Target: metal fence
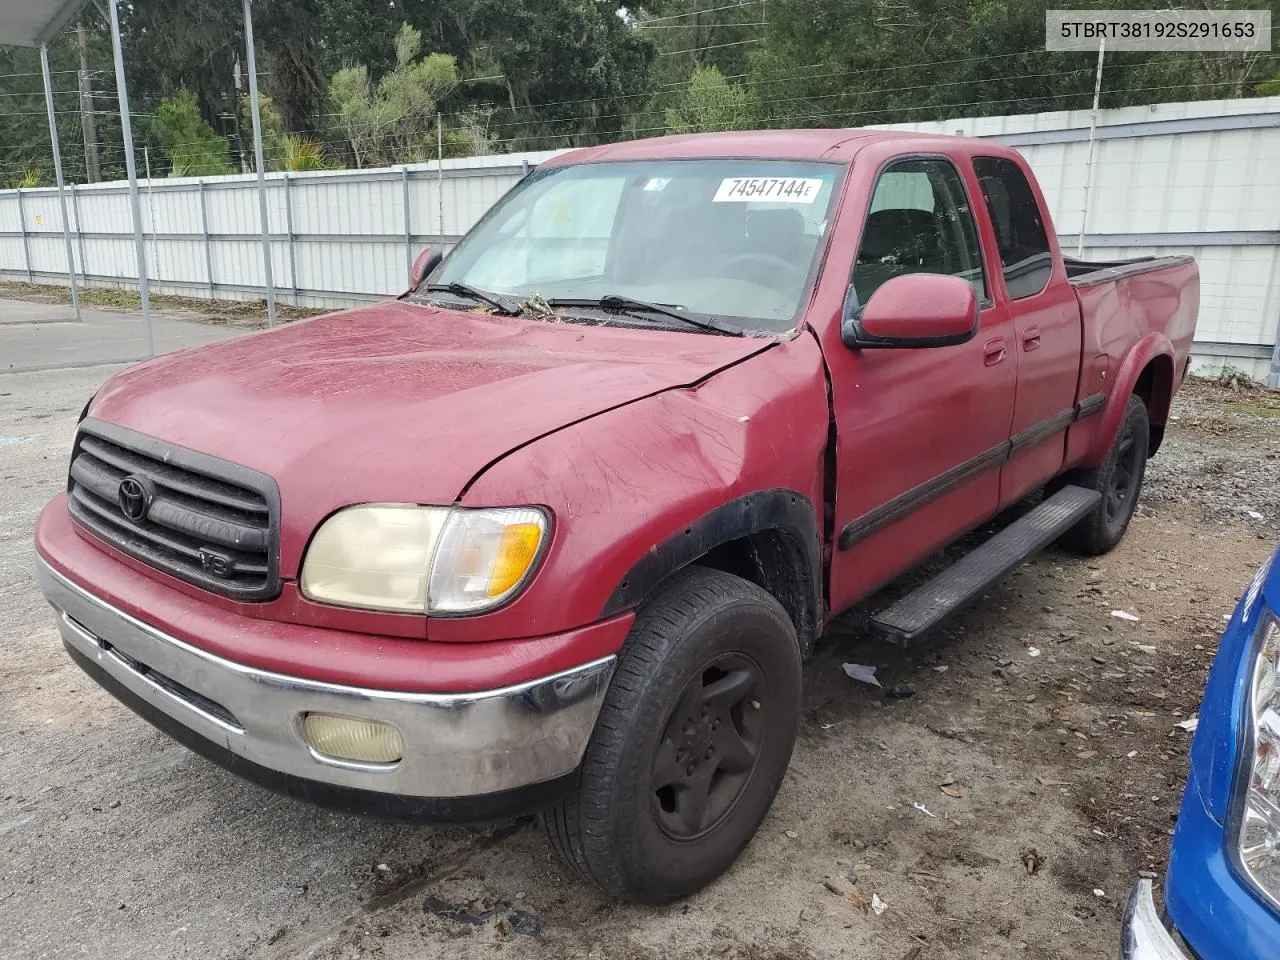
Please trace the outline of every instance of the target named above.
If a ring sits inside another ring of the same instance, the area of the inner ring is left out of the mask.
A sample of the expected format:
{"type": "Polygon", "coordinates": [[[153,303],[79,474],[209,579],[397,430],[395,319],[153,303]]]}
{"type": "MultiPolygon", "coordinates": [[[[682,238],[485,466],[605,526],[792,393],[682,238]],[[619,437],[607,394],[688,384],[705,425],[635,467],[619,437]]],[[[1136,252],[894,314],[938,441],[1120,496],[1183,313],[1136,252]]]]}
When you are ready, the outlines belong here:
{"type": "MultiPolygon", "coordinates": [[[[1044,188],[1064,249],[1073,253],[1083,228],[1085,256],[1104,258],[1189,252],[1201,263],[1202,302],[1195,354],[1198,369],[1209,374],[1227,362],[1280,387],[1280,352],[1276,346],[1280,315],[1280,96],[1102,110],[1098,116],[1090,165],[1090,112],[1076,111],[897,125],[896,128],[991,137],[1024,151],[1044,188]]],[[[424,244],[450,245],[531,167],[555,152],[470,158],[376,170],[268,175],[274,284],[286,300],[305,306],[336,306],[398,293],[405,287],[408,264],[424,244]]],[[[254,176],[143,181],[141,201],[152,289],[187,296],[239,298],[264,296],[259,210],[254,176]]],[[[71,197],[74,259],[85,286],[138,286],[126,187],[120,183],[75,187],[71,197]]],[[[0,190],[0,278],[64,283],[68,268],[54,189],[0,190]]]]}
{"type": "MultiPolygon", "coordinates": [[[[268,175],[268,221],[272,242],[272,272],[277,292],[297,305],[324,307],[374,299],[404,291],[411,262],[423,245],[450,246],[531,168],[555,151],[463,159],[382,169],[268,175]]],[[[247,176],[142,180],[141,205],[149,276],[152,292],[215,298],[264,297],[265,291],[256,177],[247,176]]],[[[85,286],[138,287],[127,184],[110,183],[69,187],[72,237],[77,274],[85,286]]],[[[66,281],[67,265],[55,188],[0,191],[0,278],[55,283],[66,281]]]]}

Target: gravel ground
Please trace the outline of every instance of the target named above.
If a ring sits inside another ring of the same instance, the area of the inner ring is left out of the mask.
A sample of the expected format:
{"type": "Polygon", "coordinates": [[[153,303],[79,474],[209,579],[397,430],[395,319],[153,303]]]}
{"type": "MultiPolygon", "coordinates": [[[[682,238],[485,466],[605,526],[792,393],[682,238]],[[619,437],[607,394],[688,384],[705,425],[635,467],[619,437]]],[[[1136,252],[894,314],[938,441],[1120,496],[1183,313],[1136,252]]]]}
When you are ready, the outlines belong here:
{"type": "MultiPolygon", "coordinates": [[[[837,620],[806,672],[804,724],[791,770],[774,810],[740,863],[711,888],[681,904],[658,910],[611,905],[563,874],[530,822],[447,829],[383,825],[313,809],[242,782],[171,743],[96,688],[65,657],[32,576],[31,529],[40,506],[62,486],[76,413],[110,369],[0,377],[0,647],[0,957],[223,958],[593,957],[608,958],[886,958],[890,960],[1114,957],[1124,895],[1139,870],[1162,872],[1185,771],[1189,737],[1174,724],[1194,714],[1224,616],[1280,531],[1280,399],[1196,384],[1180,396],[1164,450],[1151,465],[1141,510],[1119,550],[1090,562],[1051,549],[1023,566],[935,638],[907,655],[868,639],[863,608],[837,620]],[[918,695],[899,701],[843,675],[843,661],[876,665],[885,686],[912,682],[918,695]],[[1136,614],[1136,624],[1111,617],[1115,608],[1136,614]]],[[[909,581],[867,604],[872,610],[909,581]]]]}

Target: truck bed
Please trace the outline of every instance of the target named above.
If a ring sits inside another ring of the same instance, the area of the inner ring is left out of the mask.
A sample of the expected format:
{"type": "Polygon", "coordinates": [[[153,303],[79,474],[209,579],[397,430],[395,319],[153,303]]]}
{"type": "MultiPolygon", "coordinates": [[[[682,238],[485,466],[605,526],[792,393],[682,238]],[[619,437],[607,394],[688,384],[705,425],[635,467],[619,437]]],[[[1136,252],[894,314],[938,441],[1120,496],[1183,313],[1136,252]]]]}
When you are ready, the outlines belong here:
{"type": "Polygon", "coordinates": [[[1105,261],[1063,257],[1068,277],[1071,283],[1078,287],[1089,286],[1184,264],[1193,260],[1189,255],[1157,257],[1151,256],[1105,261]]]}

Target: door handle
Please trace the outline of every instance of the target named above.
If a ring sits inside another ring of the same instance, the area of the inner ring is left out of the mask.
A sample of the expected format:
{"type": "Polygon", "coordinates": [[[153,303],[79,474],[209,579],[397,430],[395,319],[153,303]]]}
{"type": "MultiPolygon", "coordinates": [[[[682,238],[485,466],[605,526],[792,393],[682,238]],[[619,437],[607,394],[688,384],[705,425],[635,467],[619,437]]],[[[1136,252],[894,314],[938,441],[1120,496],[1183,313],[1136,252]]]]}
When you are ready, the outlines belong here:
{"type": "Polygon", "coordinates": [[[1031,351],[1039,348],[1041,341],[1041,334],[1038,327],[1030,327],[1023,333],[1023,345],[1024,351],[1031,351]]]}
{"type": "Polygon", "coordinates": [[[1006,344],[1004,338],[996,338],[988,341],[984,346],[984,362],[986,366],[992,366],[1004,360],[1007,354],[1006,344]]]}

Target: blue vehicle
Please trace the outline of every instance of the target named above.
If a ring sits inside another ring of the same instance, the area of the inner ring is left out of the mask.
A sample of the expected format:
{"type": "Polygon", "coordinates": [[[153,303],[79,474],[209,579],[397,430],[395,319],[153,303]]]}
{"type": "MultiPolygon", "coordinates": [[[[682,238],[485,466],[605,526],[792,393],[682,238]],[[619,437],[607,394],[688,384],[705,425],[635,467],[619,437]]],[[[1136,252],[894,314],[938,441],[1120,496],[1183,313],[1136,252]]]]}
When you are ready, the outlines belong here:
{"type": "Polygon", "coordinates": [[[1191,753],[1191,768],[1174,837],[1164,892],[1164,912],[1157,909],[1150,880],[1141,880],[1131,893],[1124,920],[1123,960],[1280,960],[1280,559],[1279,550],[1251,581],[1224,634],[1208,680],[1191,753]]]}

